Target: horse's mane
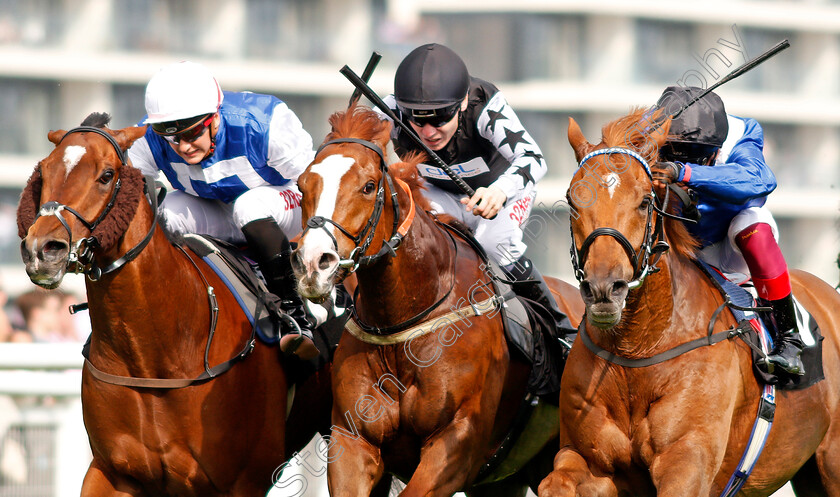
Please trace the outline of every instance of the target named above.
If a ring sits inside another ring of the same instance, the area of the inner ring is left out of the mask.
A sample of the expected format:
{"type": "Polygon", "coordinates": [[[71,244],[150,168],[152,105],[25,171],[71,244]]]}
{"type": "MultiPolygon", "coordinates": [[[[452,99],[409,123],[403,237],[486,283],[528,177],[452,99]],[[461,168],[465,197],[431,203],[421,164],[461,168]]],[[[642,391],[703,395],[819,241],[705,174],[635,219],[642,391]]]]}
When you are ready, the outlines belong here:
{"type": "MultiPolygon", "coordinates": [[[[395,156],[392,152],[391,137],[392,123],[371,109],[365,106],[353,105],[345,111],[338,111],[331,115],[329,120],[332,130],[325,138],[325,142],[339,138],[358,138],[375,143],[381,147],[387,160],[395,156]]],[[[421,163],[425,156],[422,152],[411,152],[402,157],[400,162],[388,163],[388,171],[395,177],[405,182],[411,189],[415,202],[422,211],[431,211],[431,205],[423,193],[425,188],[416,166],[421,163]]]]}
{"type": "MultiPolygon", "coordinates": [[[[602,130],[602,141],[608,147],[624,147],[632,149],[638,153],[650,164],[654,164],[659,161],[659,148],[656,142],[651,136],[650,126],[661,122],[661,109],[656,111],[646,108],[632,109],[629,114],[605,125],[602,130]]],[[[671,219],[665,219],[665,234],[673,252],[680,256],[687,258],[694,258],[701,245],[690,233],[683,222],[671,219]]],[[[670,126],[670,120],[666,120],[659,126],[658,133],[668,134],[670,126]]],[[[674,213],[678,210],[678,200],[673,197],[667,211],[674,213]]]]}
{"type": "MultiPolygon", "coordinates": [[[[651,137],[648,128],[658,120],[661,110],[653,113],[651,109],[643,108],[635,108],[627,115],[606,124],[602,129],[602,139],[604,144],[609,147],[622,147],[629,148],[637,152],[651,165],[658,160],[658,147],[656,143],[651,137]]],[[[659,131],[666,134],[671,124],[667,123],[661,126],[659,131]]]]}

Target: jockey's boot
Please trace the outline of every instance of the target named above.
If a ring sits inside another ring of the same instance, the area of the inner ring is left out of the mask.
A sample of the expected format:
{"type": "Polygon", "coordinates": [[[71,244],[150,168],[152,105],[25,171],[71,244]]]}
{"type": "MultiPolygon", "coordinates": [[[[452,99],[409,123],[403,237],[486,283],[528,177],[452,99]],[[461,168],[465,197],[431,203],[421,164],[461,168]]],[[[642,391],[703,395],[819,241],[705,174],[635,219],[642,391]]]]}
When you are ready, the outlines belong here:
{"type": "Polygon", "coordinates": [[[772,352],[764,359],[759,360],[758,365],[772,375],[777,367],[791,375],[805,375],[805,369],[801,357],[803,345],[797,325],[794,305],[792,294],[778,300],[767,300],[761,299],[761,305],[770,305],[776,326],[775,344],[772,352]]]}
{"type": "Polygon", "coordinates": [[[265,278],[268,290],[280,299],[280,310],[291,319],[283,320],[288,326],[281,326],[281,335],[279,345],[282,352],[287,355],[293,354],[305,360],[313,359],[319,352],[313,340],[314,321],[308,316],[302,300],[296,289],[296,282],[291,265],[291,246],[287,238],[275,220],[268,218],[250,222],[241,229],[265,278]]]}
{"type": "Polygon", "coordinates": [[[740,250],[749,269],[760,302],[771,307],[776,330],[774,349],[766,358],[758,361],[758,366],[772,375],[777,368],[794,375],[803,375],[805,371],[800,357],[803,345],[797,326],[789,274],[786,262],[776,240],[772,227],[766,222],[756,222],[742,229],[735,235],[734,240],[740,250]]]}
{"type": "Polygon", "coordinates": [[[552,338],[560,343],[568,350],[571,346],[572,337],[577,331],[572,325],[565,313],[560,309],[548,286],[543,277],[530,260],[525,256],[521,256],[516,263],[502,267],[508,278],[514,282],[511,286],[517,295],[538,303],[546,309],[553,320],[552,338]]]}

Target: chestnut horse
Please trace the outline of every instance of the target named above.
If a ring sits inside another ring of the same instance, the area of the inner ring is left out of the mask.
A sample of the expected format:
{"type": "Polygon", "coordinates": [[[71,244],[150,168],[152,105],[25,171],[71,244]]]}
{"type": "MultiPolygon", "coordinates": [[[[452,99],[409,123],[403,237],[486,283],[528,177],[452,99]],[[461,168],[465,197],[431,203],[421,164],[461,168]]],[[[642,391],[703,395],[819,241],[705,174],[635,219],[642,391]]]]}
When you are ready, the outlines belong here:
{"type": "Polygon", "coordinates": [[[272,475],[293,449],[303,446],[321,425],[329,428],[329,372],[319,373],[298,389],[298,399],[289,419],[286,439],[287,378],[276,349],[254,341],[251,324],[223,282],[203,260],[190,251],[172,244],[157,223],[154,191],[138,170],[127,164],[125,150],[146,131],[144,126],[109,131],[106,113],[89,116],[80,128],[50,132],[48,138],[56,147],[36,168],[21,199],[18,214],[22,253],[28,275],[37,286],[56,288],[68,270],[84,270],[92,329],[89,352],[82,380],[83,417],[94,456],[80,492],[84,496],[263,496],[272,487],[272,475]],[[119,385],[110,375],[130,378],[135,385],[119,385]]]}
{"type": "MultiPolygon", "coordinates": [[[[391,124],[369,109],[355,106],[330,118],[332,130],[307,170],[299,178],[304,219],[309,219],[293,258],[300,294],[311,299],[323,299],[342,278],[355,270],[356,277],[354,325],[346,328],[336,353],[332,377],[334,396],[328,482],[333,496],[368,496],[373,485],[387,472],[409,480],[400,496],[448,496],[464,488],[473,493],[525,495],[526,484],[470,489],[481,469],[508,431],[526,393],[527,364],[511,359],[500,315],[494,305],[491,280],[477,252],[458,234],[448,229],[431,213],[416,170],[419,156],[407,157],[406,162],[388,164],[382,152],[388,149],[391,124]]],[[[584,308],[574,287],[549,277],[549,283],[561,307],[577,322],[584,308]]],[[[547,464],[532,486],[548,473],[556,439],[546,449],[547,464]]]]}
{"type": "MultiPolygon", "coordinates": [[[[724,299],[693,261],[698,246],[679,219],[663,219],[664,190],[655,195],[648,164],[654,164],[671,122],[649,133],[643,129],[644,108],[605,126],[601,144],[589,144],[573,119],[567,135],[581,166],[573,178],[568,195],[572,210],[573,253],[581,279],[581,293],[587,306],[584,330],[595,350],[604,349],[598,357],[586,346],[572,349],[562,379],[560,399],[561,449],[555,459],[553,473],[541,483],[539,496],[716,496],[722,494],[741,459],[757,416],[763,387],[755,378],[749,347],[739,338],[699,347],[662,362],[632,368],[633,360],[645,360],[707,335],[713,314],[724,299]]],[[[816,319],[824,337],[823,350],[824,380],[802,390],[777,390],[775,416],[766,444],[739,495],[768,496],[790,480],[798,494],[840,497],[840,297],[833,288],[808,273],[792,271],[793,294],[816,319]]],[[[736,321],[729,312],[722,312],[716,322],[714,334],[732,327],[736,321]]]]}

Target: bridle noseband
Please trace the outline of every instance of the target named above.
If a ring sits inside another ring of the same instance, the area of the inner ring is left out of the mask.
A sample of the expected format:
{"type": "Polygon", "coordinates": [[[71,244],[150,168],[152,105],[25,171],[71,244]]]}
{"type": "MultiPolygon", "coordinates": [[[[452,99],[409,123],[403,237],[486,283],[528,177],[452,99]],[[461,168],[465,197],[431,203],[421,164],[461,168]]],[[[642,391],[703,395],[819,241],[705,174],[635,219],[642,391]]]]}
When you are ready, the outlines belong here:
{"type": "Polygon", "coordinates": [[[340,143],[353,143],[361,145],[376,153],[379,158],[379,166],[382,174],[378,184],[373,213],[361,231],[356,236],[334,220],[320,216],[315,216],[307,220],[306,225],[301,235],[301,239],[311,229],[323,229],[333,241],[334,249],[338,252],[338,242],[330,230],[326,229],[327,224],[333,225],[345,236],[354,242],[354,248],[348,258],[339,261],[338,266],[348,274],[354,272],[358,267],[372,264],[379,260],[386,255],[396,256],[395,251],[400,245],[411,223],[414,213],[413,204],[405,222],[400,226],[400,210],[393,179],[389,173],[388,168],[382,149],[376,144],[366,140],[355,138],[338,138],[323,143],[316,152],[316,156],[328,145],[340,143]],[[390,191],[391,200],[394,216],[391,238],[383,243],[382,248],[373,256],[364,256],[372,241],[381,216],[385,201],[385,181],[390,191]]]}
{"type": "MultiPolygon", "coordinates": [[[[41,205],[32,223],[42,216],[54,216],[67,231],[69,239],[68,267],[74,266],[73,272],[86,274],[91,281],[96,281],[104,274],[112,272],[137,256],[150,240],[157,222],[157,199],[151,191],[147,180],[144,186],[144,191],[153,211],[153,220],[151,228],[145,238],[137,245],[107,267],[101,268],[94,263],[94,251],[100,247],[99,241],[92,234],[95,229],[107,216],[111,212],[121,188],[121,178],[117,178],[109,200],[102,212],[93,222],[87,221],[77,210],[56,201],[49,201],[41,205]],[[90,231],[91,235],[74,243],[71,229],[61,211],[68,211],[84,226],[90,231]]],[[[80,126],[67,131],[58,144],[72,133],[91,132],[102,136],[109,142],[116,152],[122,167],[128,167],[125,153],[113,137],[103,129],[91,126],[80,126]]]]}
{"type": "Polygon", "coordinates": [[[665,212],[668,204],[670,188],[666,189],[661,205],[657,205],[657,197],[653,187],[653,177],[649,164],[640,154],[632,150],[617,147],[596,150],[583,157],[577,168],[583,167],[586,162],[593,157],[601,155],[621,154],[630,156],[641,164],[651,182],[650,192],[646,196],[649,200],[647,208],[645,232],[641,246],[636,251],[628,239],[619,231],[610,227],[600,227],[593,230],[582,243],[580,251],[577,249],[573,231],[571,238],[571,258],[576,279],[581,283],[585,278],[585,273],[583,269],[590,247],[598,237],[607,236],[614,238],[622,247],[629,258],[634,271],[632,279],[628,284],[629,289],[633,290],[641,287],[647,275],[660,271],[656,265],[663,254],[669,250],[669,245],[665,239],[664,230],[664,217],[690,222],[697,221],[678,216],[665,212]],[[653,216],[654,210],[658,214],[654,225],[653,216]]]}

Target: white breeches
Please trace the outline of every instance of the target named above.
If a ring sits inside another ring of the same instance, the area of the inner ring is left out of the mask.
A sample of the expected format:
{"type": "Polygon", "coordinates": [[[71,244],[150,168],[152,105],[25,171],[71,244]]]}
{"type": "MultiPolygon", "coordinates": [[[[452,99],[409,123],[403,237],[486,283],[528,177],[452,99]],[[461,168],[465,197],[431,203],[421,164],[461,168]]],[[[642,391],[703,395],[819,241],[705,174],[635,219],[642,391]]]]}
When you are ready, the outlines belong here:
{"type": "Polygon", "coordinates": [[[427,190],[423,193],[430,201],[435,212],[450,214],[473,230],[475,237],[485,249],[492,260],[501,266],[505,266],[515,263],[524,253],[527,247],[523,240],[523,232],[522,227],[528,218],[536,196],[536,189],[533,184],[520,191],[517,196],[509,200],[494,219],[486,219],[466,211],[465,206],[459,201],[466,195],[456,193],[452,193],[427,183],[427,190]]]}
{"type": "Polygon", "coordinates": [[[274,218],[288,238],[292,238],[302,231],[300,201],[301,195],[296,185],[291,183],[283,186],[265,186],[253,188],[241,195],[233,202],[229,204],[216,200],[200,198],[177,190],[168,192],[161,207],[164,213],[167,228],[177,233],[196,233],[207,234],[234,243],[245,243],[241,228],[253,220],[274,218]]]}

